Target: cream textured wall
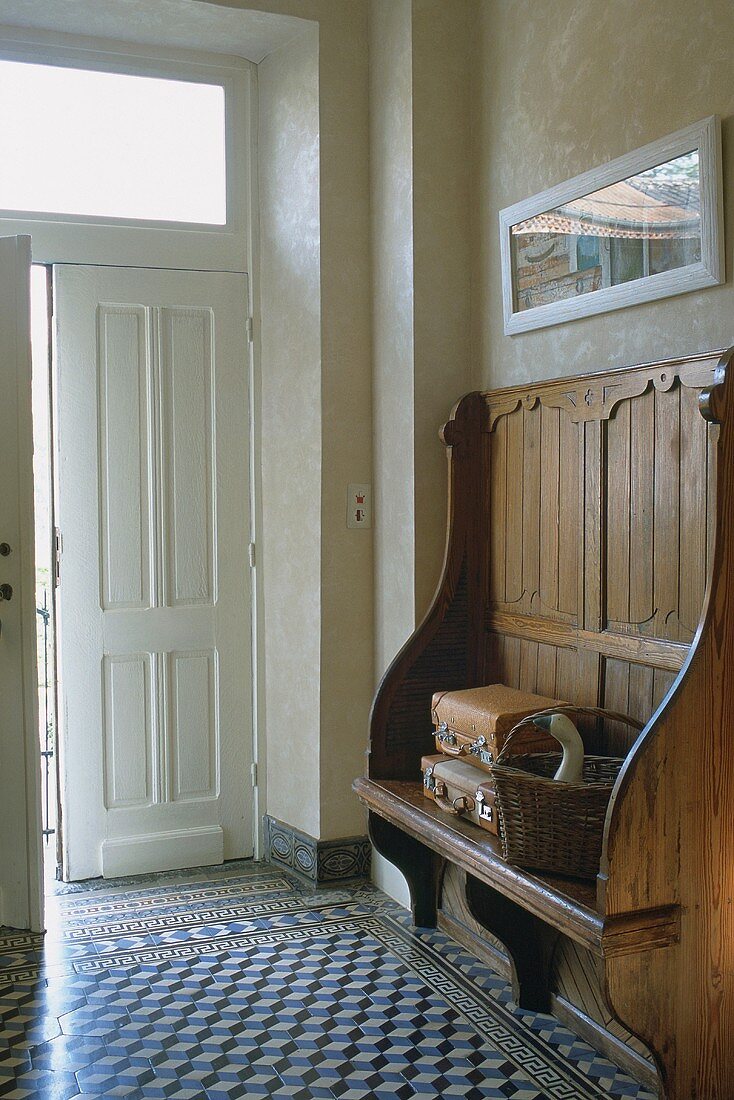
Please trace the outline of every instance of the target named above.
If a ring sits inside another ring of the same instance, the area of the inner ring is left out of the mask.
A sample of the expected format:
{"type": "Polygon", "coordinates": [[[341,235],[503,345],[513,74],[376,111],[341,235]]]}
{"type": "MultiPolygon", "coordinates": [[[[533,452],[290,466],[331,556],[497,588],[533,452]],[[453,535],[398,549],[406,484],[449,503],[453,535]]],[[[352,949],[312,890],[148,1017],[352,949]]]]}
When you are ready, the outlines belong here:
{"type": "Polygon", "coordinates": [[[322,413],[322,473],[321,780],[321,839],[330,839],[364,833],[364,814],[350,787],[354,778],[363,772],[369,713],[373,691],[373,568],[372,531],[346,529],[346,492],[349,482],[371,482],[372,436],[368,147],[368,57],[366,0],[342,0],[318,5],[329,16],[320,21],[321,151],[322,413]]]}
{"type": "Polygon", "coordinates": [[[262,548],[259,569],[263,582],[265,713],[261,717],[267,751],[267,812],[323,840],[364,832],[364,816],[350,789],[353,778],[362,772],[373,681],[372,533],[346,530],[346,484],[371,480],[372,456],[371,355],[370,342],[367,37],[366,0],[232,0],[227,6],[301,17],[316,24],[312,35],[289,42],[260,64],[260,190],[262,353],[262,548]]]}
{"type": "MultiPolygon", "coordinates": [[[[380,676],[427,609],[438,582],[444,547],[446,503],[446,459],[437,433],[455,400],[469,388],[470,168],[470,94],[468,57],[472,0],[370,0],[370,152],[375,504],[375,673],[380,676]]],[[[395,869],[376,855],[373,875],[378,885],[407,905],[407,885],[395,869]]]]}
{"type": "Polygon", "coordinates": [[[415,625],[414,445],[413,216],[412,0],[372,0],[370,5],[369,70],[370,106],[370,175],[372,230],[372,334],[373,350],[375,554],[375,672],[380,676],[415,625]]]}
{"type": "Polygon", "coordinates": [[[260,202],[261,410],[263,531],[257,572],[262,579],[265,614],[265,704],[268,813],[316,836],[320,826],[318,797],[303,794],[319,790],[320,637],[322,605],[320,578],[321,546],[320,506],[322,466],[321,351],[319,215],[319,143],[318,34],[316,28],[270,55],[259,67],[259,184],[260,202]]]}
{"type": "Polygon", "coordinates": [[[469,59],[475,9],[474,0],[413,0],[413,124],[414,312],[415,598],[417,619],[423,618],[436,589],[444,553],[447,491],[446,454],[437,434],[455,402],[473,387],[470,352],[471,190],[472,160],[470,138],[471,97],[469,59]]]}
{"type": "Polygon", "coordinates": [[[446,460],[437,434],[455,401],[470,387],[470,220],[471,216],[470,77],[468,60],[474,0],[372,0],[370,7],[370,175],[372,210],[373,370],[377,526],[375,535],[376,671],[379,677],[428,607],[438,582],[444,547],[446,503],[446,460]]]}
{"type": "Polygon", "coordinates": [[[730,0],[667,0],[666,4],[633,0],[554,0],[553,4],[527,0],[484,0],[480,3],[472,67],[475,75],[478,222],[472,305],[476,385],[483,388],[722,347],[734,342],[734,296],[732,292],[732,241],[734,233],[731,200],[734,178],[734,6],[730,0]],[[503,336],[497,218],[499,209],[714,113],[723,119],[725,208],[728,215],[726,257],[727,285],[512,337],[503,336]]]}
{"type": "MultiPolygon", "coordinates": [[[[414,399],[413,266],[413,237],[412,0],[371,0],[369,14],[370,170],[371,211],[373,392],[374,440],[375,670],[380,677],[415,625],[414,451],[413,446],[414,399]]],[[[378,886],[404,905],[410,905],[406,882],[396,868],[374,852],[372,877],[378,886]]]]}

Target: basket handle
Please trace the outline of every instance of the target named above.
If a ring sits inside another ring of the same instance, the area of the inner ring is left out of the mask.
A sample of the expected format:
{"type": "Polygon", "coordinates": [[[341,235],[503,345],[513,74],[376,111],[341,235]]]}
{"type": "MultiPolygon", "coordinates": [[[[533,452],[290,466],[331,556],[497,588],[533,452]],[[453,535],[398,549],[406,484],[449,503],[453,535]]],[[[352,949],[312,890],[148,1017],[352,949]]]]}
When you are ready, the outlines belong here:
{"type": "Polygon", "coordinates": [[[535,718],[557,714],[586,714],[621,722],[638,730],[642,730],[645,724],[630,716],[622,713],[595,707],[566,705],[548,708],[536,712],[527,716],[517,723],[509,732],[496,759],[496,763],[501,764],[509,755],[508,748],[517,732],[524,727],[532,723],[535,718]]]}

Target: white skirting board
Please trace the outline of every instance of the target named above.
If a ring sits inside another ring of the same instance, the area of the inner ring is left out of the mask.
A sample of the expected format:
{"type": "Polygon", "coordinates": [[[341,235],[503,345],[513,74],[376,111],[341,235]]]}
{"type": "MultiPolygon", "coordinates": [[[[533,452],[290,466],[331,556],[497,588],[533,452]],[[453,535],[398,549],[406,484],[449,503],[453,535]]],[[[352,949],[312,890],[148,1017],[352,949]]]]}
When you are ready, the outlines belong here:
{"type": "Polygon", "coordinates": [[[172,831],[104,841],[102,845],[102,872],[104,879],[144,873],[218,864],[223,863],[223,830],[219,827],[206,827],[197,829],[172,831]]]}

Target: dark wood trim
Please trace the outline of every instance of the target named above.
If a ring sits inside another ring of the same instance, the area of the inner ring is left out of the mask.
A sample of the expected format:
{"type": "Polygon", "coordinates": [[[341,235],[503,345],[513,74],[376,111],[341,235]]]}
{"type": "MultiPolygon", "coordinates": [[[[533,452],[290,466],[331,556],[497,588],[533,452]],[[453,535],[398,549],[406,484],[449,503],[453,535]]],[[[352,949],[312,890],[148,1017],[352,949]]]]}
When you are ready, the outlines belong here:
{"type": "Polygon", "coordinates": [[[369,818],[369,835],[376,850],[398,868],[404,876],[408,885],[411,901],[411,914],[413,922],[418,928],[436,928],[438,870],[437,863],[432,851],[417,838],[402,831],[387,819],[371,812],[369,818]]]}
{"type": "Polygon", "coordinates": [[[611,1061],[653,1091],[657,1091],[660,1086],[660,1081],[655,1065],[586,1014],[577,1006],[559,994],[551,994],[550,1003],[551,1013],[611,1061]]]}
{"type": "Polygon", "coordinates": [[[360,778],[353,784],[357,795],[369,809],[412,837],[420,840],[441,856],[456,863],[480,881],[502,889],[511,899],[523,904],[535,915],[543,918],[578,942],[601,954],[602,919],[593,909],[593,889],[586,883],[557,879],[542,879],[508,864],[501,858],[498,839],[459,818],[449,817],[423,796],[421,783],[385,781],[380,783],[360,778]]]}
{"type": "Polygon", "coordinates": [[[512,965],[512,980],[513,998],[518,1007],[534,1011],[547,1012],[550,1006],[550,993],[549,974],[554,945],[559,932],[526,908],[514,902],[504,893],[467,874],[466,883],[466,900],[471,915],[485,928],[506,946],[512,965]]]}
{"type": "Polygon", "coordinates": [[[484,622],[488,631],[563,648],[592,651],[607,657],[675,672],[679,672],[689,652],[689,645],[632,634],[585,630],[570,624],[550,619],[513,613],[489,608],[484,622]]]}
{"type": "Polygon", "coordinates": [[[507,954],[501,951],[486,939],[482,938],[472,929],[443,910],[439,908],[437,918],[437,927],[470,951],[474,956],[487,963],[492,970],[510,983],[513,977],[512,964],[507,954]]]}

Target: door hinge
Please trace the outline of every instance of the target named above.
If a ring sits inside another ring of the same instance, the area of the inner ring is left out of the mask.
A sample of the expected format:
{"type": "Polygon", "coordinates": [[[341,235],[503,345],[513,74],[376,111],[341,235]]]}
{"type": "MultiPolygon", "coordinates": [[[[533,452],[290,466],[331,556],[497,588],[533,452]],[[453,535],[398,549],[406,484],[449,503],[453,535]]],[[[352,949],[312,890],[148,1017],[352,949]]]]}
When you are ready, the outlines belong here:
{"type": "Polygon", "coordinates": [[[62,537],[59,527],[54,527],[53,544],[53,583],[55,588],[59,587],[60,583],[61,557],[62,555],[62,537]]]}
{"type": "Polygon", "coordinates": [[[248,552],[249,564],[250,568],[255,568],[256,564],[256,546],[254,542],[249,542],[248,552]]]}
{"type": "Polygon", "coordinates": [[[253,788],[256,788],[258,785],[258,774],[257,763],[251,763],[251,783],[253,788]]]}
{"type": "Polygon", "coordinates": [[[246,333],[248,342],[252,343],[254,338],[253,335],[253,319],[251,316],[247,318],[246,327],[246,333]]]}

